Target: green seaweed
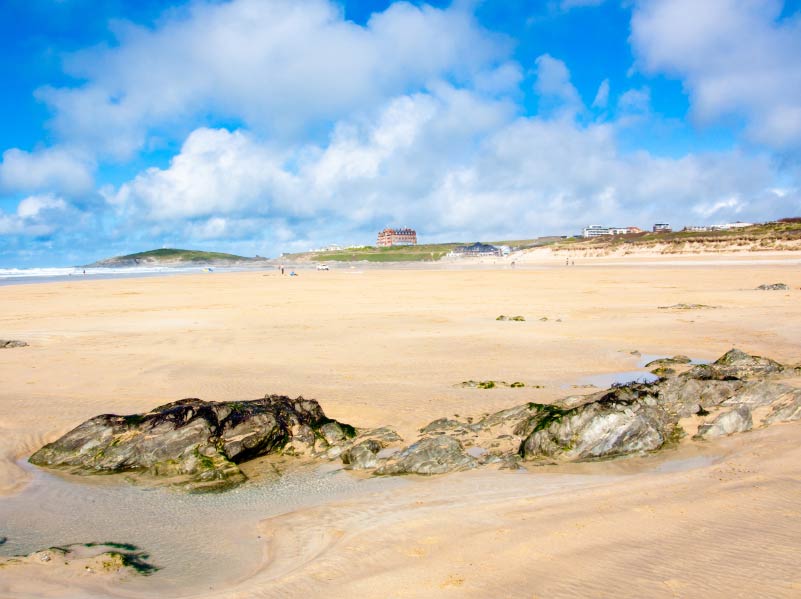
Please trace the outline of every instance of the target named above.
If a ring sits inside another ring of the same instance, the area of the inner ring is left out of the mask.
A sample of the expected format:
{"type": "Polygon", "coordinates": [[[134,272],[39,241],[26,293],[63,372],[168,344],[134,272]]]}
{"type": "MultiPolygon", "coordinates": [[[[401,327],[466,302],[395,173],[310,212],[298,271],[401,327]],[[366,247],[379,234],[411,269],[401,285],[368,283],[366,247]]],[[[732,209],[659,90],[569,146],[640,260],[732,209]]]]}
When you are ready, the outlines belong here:
{"type": "Polygon", "coordinates": [[[140,552],[108,552],[108,556],[118,558],[124,566],[132,569],[143,576],[147,576],[151,575],[160,569],[156,566],[146,561],[150,557],[147,553],[139,551],[140,552]]]}
{"type": "Polygon", "coordinates": [[[548,404],[538,404],[533,402],[528,404],[529,409],[537,410],[536,414],[531,419],[537,421],[532,432],[536,432],[548,428],[551,424],[561,422],[564,416],[570,413],[572,410],[562,409],[556,406],[548,404]]]}

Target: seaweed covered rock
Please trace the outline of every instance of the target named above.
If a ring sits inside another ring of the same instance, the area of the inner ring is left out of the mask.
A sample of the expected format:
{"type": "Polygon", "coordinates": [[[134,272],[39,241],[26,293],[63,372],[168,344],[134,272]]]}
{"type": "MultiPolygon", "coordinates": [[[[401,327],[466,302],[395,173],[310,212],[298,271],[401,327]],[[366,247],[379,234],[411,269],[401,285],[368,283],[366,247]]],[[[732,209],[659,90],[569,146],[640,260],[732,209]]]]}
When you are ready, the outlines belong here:
{"type": "Polygon", "coordinates": [[[782,283],[775,283],[771,284],[764,284],[760,285],[755,289],[760,290],[780,290],[784,291],[789,290],[789,285],[782,283]]]}
{"type": "Polygon", "coordinates": [[[64,468],[80,474],[112,473],[139,471],[155,476],[182,476],[191,490],[220,490],[242,483],[246,478],[236,464],[280,450],[293,441],[312,445],[321,437],[347,436],[354,428],[329,420],[315,400],[271,395],[262,399],[234,402],[209,402],[194,398],[185,399],[160,406],[147,413],[125,416],[103,415],[90,419],[30,456],[30,463],[53,468],[64,468]]]}
{"type": "Polygon", "coordinates": [[[585,404],[570,408],[548,405],[538,405],[535,414],[520,424],[516,432],[526,436],[520,448],[520,454],[527,459],[559,458],[569,460],[583,460],[657,450],[676,435],[678,418],[658,404],[656,389],[652,384],[632,383],[611,389],[585,404]]]}
{"type": "Polygon", "coordinates": [[[13,348],[24,347],[29,346],[27,342],[19,340],[8,340],[0,339],[0,348],[13,348]]]}

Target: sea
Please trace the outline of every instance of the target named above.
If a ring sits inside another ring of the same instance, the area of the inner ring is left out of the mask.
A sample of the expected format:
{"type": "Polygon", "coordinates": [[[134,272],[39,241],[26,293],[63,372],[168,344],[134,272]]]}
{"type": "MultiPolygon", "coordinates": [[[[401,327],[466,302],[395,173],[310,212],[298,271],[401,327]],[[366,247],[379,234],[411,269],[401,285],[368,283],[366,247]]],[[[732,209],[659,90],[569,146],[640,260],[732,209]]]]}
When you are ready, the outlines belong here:
{"type": "MultiPolygon", "coordinates": [[[[144,266],[122,267],[52,267],[30,268],[0,268],[0,286],[29,283],[126,278],[163,276],[175,275],[255,270],[252,268],[199,265],[191,266],[144,266]]],[[[261,266],[258,270],[270,267],[261,266]]]]}

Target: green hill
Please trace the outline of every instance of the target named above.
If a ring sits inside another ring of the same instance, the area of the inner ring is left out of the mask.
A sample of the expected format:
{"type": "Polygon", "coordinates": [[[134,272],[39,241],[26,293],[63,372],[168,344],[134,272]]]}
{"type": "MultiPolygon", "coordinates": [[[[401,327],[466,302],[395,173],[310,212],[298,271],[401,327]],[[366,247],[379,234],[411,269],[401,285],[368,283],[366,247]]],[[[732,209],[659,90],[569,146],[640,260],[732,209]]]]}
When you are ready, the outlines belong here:
{"type": "MultiPolygon", "coordinates": [[[[328,261],[353,262],[361,261],[376,262],[410,262],[437,261],[454,249],[472,242],[456,242],[407,246],[378,247],[368,246],[338,250],[307,252],[282,255],[282,260],[288,260],[324,262],[328,261]]],[[[516,249],[522,249],[549,244],[561,239],[557,237],[491,242],[495,246],[506,245],[516,249]]]]}
{"type": "Polygon", "coordinates": [[[104,259],[89,265],[93,267],[148,265],[159,265],[214,264],[229,264],[251,262],[259,259],[245,257],[226,253],[164,248],[104,259]]]}

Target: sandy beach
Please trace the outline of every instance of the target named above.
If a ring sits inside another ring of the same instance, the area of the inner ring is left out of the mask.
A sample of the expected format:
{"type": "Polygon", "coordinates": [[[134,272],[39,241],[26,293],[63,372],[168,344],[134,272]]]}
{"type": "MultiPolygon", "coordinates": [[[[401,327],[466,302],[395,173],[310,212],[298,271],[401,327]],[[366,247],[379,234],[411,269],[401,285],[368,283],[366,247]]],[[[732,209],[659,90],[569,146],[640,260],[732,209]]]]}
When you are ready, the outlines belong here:
{"type": "MultiPolygon", "coordinates": [[[[195,274],[152,278],[0,286],[0,338],[27,340],[30,346],[0,351],[0,493],[7,499],[25,492],[34,475],[18,461],[90,417],[103,413],[129,414],[188,396],[217,401],[251,399],[274,393],[316,398],[329,416],[359,427],[393,426],[406,439],[436,417],[483,414],[530,401],[546,403],[578,391],[573,387],[592,375],[638,370],[645,356],[685,355],[708,361],[735,347],[789,364],[801,363],[801,269],[798,257],[791,252],[773,255],[624,258],[583,258],[566,268],[563,257],[528,256],[513,268],[506,262],[475,268],[335,268],[328,272],[304,270],[296,278],[269,271],[195,274]],[[467,380],[524,381],[525,388],[474,389],[457,386],[467,380]],[[660,310],[677,302],[713,306],[702,310],[660,310]],[[757,291],[758,284],[788,283],[790,291],[757,291]],[[500,314],[525,316],[525,322],[496,322],[500,314]]],[[[799,423],[788,423],[713,442],[687,441],[663,455],[567,467],[546,467],[514,472],[487,469],[429,478],[407,477],[398,485],[374,487],[275,515],[269,512],[246,533],[254,567],[209,589],[198,583],[186,596],[232,597],[710,597],[799,596],[801,588],[796,559],[801,551],[799,423]]],[[[53,566],[30,564],[0,569],[0,595],[7,597],[154,596],[159,580],[121,582],[53,566]]],[[[9,517],[0,498],[0,522],[9,517]]],[[[51,545],[74,541],[53,537],[51,545]]]]}

